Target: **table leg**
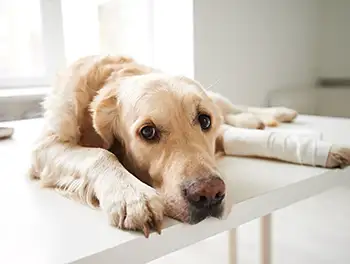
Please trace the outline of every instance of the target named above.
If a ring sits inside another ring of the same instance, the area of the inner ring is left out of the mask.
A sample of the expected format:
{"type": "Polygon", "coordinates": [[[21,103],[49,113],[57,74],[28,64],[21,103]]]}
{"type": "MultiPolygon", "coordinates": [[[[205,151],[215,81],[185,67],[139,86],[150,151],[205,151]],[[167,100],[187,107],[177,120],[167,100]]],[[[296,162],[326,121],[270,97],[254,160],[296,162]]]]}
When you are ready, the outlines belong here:
{"type": "Polygon", "coordinates": [[[267,215],[260,218],[260,263],[263,264],[271,264],[271,217],[271,213],[267,215]]]}
{"type": "Polygon", "coordinates": [[[231,264],[237,264],[237,229],[230,229],[232,230],[228,231],[228,263],[231,264]]]}

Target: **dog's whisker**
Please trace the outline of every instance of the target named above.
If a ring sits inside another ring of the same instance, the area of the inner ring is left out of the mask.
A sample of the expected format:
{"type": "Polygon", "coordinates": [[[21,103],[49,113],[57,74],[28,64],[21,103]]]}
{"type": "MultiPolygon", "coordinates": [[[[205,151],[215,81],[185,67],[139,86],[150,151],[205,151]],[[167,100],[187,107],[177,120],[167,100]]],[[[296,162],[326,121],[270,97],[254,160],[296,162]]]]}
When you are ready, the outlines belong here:
{"type": "Polygon", "coordinates": [[[216,80],[216,81],[208,86],[206,89],[208,91],[210,91],[220,80],[220,78],[219,78],[217,79],[216,80]]]}

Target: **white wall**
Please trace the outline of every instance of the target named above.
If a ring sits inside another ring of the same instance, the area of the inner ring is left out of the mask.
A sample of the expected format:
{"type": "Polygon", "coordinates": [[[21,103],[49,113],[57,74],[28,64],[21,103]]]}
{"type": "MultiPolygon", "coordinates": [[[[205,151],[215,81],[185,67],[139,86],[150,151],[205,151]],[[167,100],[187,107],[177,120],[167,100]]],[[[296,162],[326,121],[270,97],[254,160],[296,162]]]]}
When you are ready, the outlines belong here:
{"type": "Polygon", "coordinates": [[[318,63],[319,69],[319,74],[323,77],[350,77],[350,0],[320,0],[319,8],[320,12],[319,23],[319,39],[318,43],[319,51],[318,55],[319,59],[318,63]]]}
{"type": "Polygon", "coordinates": [[[316,59],[315,45],[317,30],[317,0],[248,0],[194,0],[194,41],[195,77],[207,87],[218,79],[220,80],[213,89],[218,91],[229,97],[233,102],[243,104],[264,105],[267,93],[271,90],[282,88],[308,88],[314,83],[316,71],[315,65],[316,59]]]}
{"type": "Polygon", "coordinates": [[[64,34],[63,38],[64,40],[66,63],[68,65],[81,57],[99,53],[99,37],[97,1],[75,0],[74,1],[68,0],[61,0],[62,5],[63,27],[64,34]]]}
{"type": "Polygon", "coordinates": [[[194,73],[193,56],[193,4],[191,0],[153,0],[153,5],[154,25],[153,23],[154,48],[153,52],[154,56],[153,66],[164,71],[173,74],[182,74],[193,78],[194,73]]]}
{"type": "Polygon", "coordinates": [[[100,5],[99,11],[100,35],[100,50],[102,53],[123,54],[131,56],[140,62],[173,74],[184,74],[193,78],[193,13],[192,0],[104,0],[104,4],[100,5]]]}
{"type": "Polygon", "coordinates": [[[119,54],[130,56],[142,63],[147,64],[152,64],[153,60],[153,22],[151,14],[153,9],[151,0],[109,0],[100,6],[98,11],[99,25],[100,53],[119,54]]]}

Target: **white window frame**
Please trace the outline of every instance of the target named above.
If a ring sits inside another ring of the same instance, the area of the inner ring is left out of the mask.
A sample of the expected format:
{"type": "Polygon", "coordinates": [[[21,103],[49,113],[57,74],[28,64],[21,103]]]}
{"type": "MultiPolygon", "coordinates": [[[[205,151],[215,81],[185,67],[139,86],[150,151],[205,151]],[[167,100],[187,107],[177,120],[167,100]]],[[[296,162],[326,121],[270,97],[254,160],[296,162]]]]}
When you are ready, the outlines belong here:
{"type": "Polygon", "coordinates": [[[45,75],[41,77],[34,77],[0,78],[0,89],[19,88],[26,88],[48,86],[50,85],[58,69],[65,65],[65,50],[64,45],[63,22],[62,15],[61,0],[40,0],[42,37],[44,52],[44,61],[45,75]]]}

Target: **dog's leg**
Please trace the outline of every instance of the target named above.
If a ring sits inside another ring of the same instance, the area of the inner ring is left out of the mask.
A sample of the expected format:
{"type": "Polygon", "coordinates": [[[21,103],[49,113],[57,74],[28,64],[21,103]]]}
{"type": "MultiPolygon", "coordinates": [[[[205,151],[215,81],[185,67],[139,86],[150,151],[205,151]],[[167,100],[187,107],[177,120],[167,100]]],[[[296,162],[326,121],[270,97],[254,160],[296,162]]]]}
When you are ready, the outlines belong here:
{"type": "Polygon", "coordinates": [[[280,122],[290,122],[294,120],[297,116],[298,115],[297,111],[294,110],[289,108],[283,107],[253,107],[241,105],[234,105],[234,108],[240,110],[240,111],[250,113],[255,115],[261,119],[266,125],[271,126],[275,126],[280,122]]]}
{"type": "Polygon", "coordinates": [[[237,127],[248,128],[255,128],[262,129],[262,124],[265,126],[277,126],[279,122],[290,122],[294,120],[297,115],[296,111],[288,108],[282,107],[270,107],[264,108],[252,107],[240,105],[235,105],[231,103],[228,99],[217,93],[208,90],[207,94],[219,108],[227,124],[237,127]]]}
{"type": "Polygon", "coordinates": [[[232,104],[230,100],[221,95],[221,94],[210,91],[207,91],[207,94],[210,98],[219,108],[223,115],[232,114],[234,115],[239,114],[247,111],[244,111],[244,109],[241,109],[232,104]]]}
{"type": "Polygon", "coordinates": [[[269,131],[253,130],[232,127],[230,126],[224,125],[223,133],[220,142],[222,142],[222,149],[226,155],[241,156],[251,156],[271,158],[298,164],[317,166],[331,168],[345,166],[350,164],[350,148],[332,145],[331,143],[305,136],[299,135],[293,135],[289,133],[269,131]]]}
{"type": "Polygon", "coordinates": [[[246,109],[247,112],[255,114],[259,116],[260,117],[272,120],[274,119],[279,122],[290,122],[294,120],[297,116],[298,115],[297,111],[294,110],[289,108],[283,107],[265,107],[267,108],[250,107],[242,106],[243,109],[246,109]]]}
{"type": "Polygon", "coordinates": [[[33,178],[39,179],[43,187],[48,187],[55,188],[62,192],[68,197],[77,199],[95,207],[99,205],[108,216],[111,224],[123,229],[142,230],[147,237],[151,228],[154,227],[160,232],[160,228],[163,215],[163,205],[161,200],[154,189],[144,184],[131,174],[122,166],[114,155],[105,149],[95,148],[87,148],[66,143],[60,143],[57,139],[48,137],[40,141],[33,153],[33,159],[31,173],[33,178]]]}
{"type": "Polygon", "coordinates": [[[261,119],[257,116],[251,113],[246,112],[232,104],[228,99],[217,93],[208,90],[207,94],[216,105],[219,109],[221,113],[224,118],[225,123],[235,127],[238,127],[254,129],[262,129],[266,126],[261,119]]]}

